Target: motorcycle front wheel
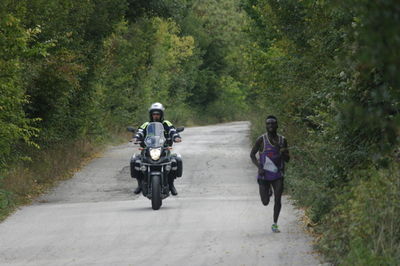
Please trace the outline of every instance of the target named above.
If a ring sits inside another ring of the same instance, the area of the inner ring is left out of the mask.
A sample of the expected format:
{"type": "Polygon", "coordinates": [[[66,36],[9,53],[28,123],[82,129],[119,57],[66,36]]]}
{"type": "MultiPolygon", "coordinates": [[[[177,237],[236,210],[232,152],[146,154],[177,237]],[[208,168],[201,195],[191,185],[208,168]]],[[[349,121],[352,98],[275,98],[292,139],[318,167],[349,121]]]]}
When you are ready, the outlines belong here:
{"type": "Polygon", "coordinates": [[[152,208],[153,210],[157,210],[161,207],[162,203],[161,195],[161,191],[160,176],[158,175],[153,175],[152,178],[152,198],[151,200],[152,204],[152,208]]]}

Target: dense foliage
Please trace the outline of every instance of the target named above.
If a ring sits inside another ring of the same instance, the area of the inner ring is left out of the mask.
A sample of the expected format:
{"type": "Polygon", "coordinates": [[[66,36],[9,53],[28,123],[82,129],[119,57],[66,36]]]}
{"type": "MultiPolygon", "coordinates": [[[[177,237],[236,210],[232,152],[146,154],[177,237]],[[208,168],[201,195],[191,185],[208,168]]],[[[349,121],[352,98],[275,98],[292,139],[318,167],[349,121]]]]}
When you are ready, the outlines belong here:
{"type": "MultiPolygon", "coordinates": [[[[399,12],[400,6],[397,1],[324,1],[308,0],[304,1],[286,0],[244,0],[243,5],[251,19],[248,29],[254,43],[247,47],[250,89],[249,94],[250,103],[263,113],[275,113],[281,120],[281,126],[292,147],[293,161],[287,180],[292,193],[299,203],[308,207],[308,213],[313,223],[317,224],[316,231],[321,235],[320,246],[334,263],[394,265],[400,263],[400,188],[398,163],[395,152],[399,145],[400,107],[400,65],[398,49],[400,44],[399,12]]],[[[261,121],[255,124],[257,134],[263,129],[261,121]]]]}

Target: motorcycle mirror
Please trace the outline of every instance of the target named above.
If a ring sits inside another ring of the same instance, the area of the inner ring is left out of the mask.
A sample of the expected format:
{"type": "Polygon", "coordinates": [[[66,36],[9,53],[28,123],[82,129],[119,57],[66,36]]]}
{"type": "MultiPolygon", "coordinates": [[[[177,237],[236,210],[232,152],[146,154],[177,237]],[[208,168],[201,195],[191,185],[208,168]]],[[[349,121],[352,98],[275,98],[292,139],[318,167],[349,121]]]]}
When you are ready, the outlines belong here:
{"type": "Polygon", "coordinates": [[[178,132],[183,132],[184,131],[184,127],[179,127],[175,130],[178,132]]]}
{"type": "Polygon", "coordinates": [[[136,129],[132,127],[128,126],[130,127],[127,127],[127,131],[134,133],[135,133],[136,129]]]}

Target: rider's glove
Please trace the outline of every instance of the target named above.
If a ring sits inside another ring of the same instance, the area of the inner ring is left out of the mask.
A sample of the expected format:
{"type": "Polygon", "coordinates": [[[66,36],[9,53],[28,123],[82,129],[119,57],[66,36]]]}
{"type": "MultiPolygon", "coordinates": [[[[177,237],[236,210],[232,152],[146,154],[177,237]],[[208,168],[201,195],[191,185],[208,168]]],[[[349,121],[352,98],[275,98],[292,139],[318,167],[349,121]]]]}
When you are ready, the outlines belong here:
{"type": "Polygon", "coordinates": [[[136,142],[140,142],[139,143],[143,141],[144,135],[143,129],[139,129],[136,133],[134,137],[136,140],[136,142]]]}
{"type": "Polygon", "coordinates": [[[173,139],[174,142],[178,142],[178,143],[182,141],[181,136],[180,138],[179,134],[175,133],[177,134],[174,134],[173,139]]]}
{"type": "Polygon", "coordinates": [[[143,140],[143,139],[142,135],[138,134],[136,134],[133,139],[133,142],[136,144],[140,144],[143,140]]]}

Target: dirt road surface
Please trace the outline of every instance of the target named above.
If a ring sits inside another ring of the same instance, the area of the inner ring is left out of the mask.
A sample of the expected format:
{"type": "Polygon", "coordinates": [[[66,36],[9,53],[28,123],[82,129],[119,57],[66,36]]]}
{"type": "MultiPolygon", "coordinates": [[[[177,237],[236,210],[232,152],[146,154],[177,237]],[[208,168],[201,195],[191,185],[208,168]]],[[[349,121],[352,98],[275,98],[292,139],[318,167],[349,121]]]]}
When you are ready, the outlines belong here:
{"type": "Polygon", "coordinates": [[[111,148],[100,158],[95,159],[68,181],[63,182],[52,191],[33,204],[22,208],[0,225],[0,265],[199,265],[320,265],[319,260],[313,255],[310,237],[305,234],[299,221],[300,212],[293,207],[288,198],[284,197],[279,223],[282,233],[271,233],[273,203],[266,207],[261,204],[255,177],[256,171],[249,158],[250,144],[248,138],[249,122],[235,122],[211,126],[187,128],[182,134],[183,142],[174,146],[175,151],[181,153],[184,161],[184,176],[175,182],[179,195],[165,199],[160,210],[153,211],[149,200],[141,196],[134,196],[132,192],[137,183],[129,175],[129,159],[137,149],[132,143],[111,148]]]}

